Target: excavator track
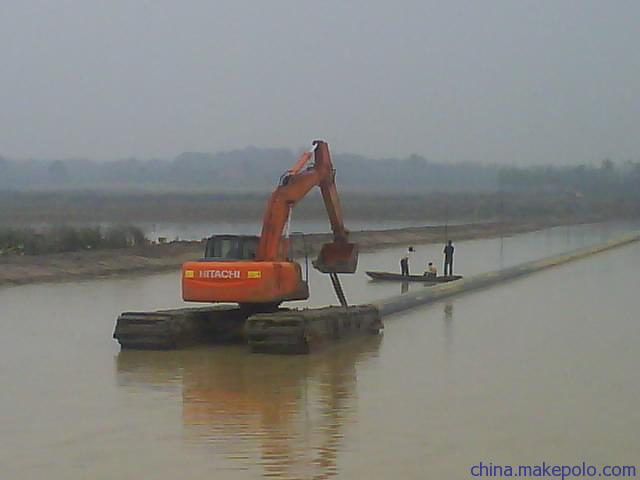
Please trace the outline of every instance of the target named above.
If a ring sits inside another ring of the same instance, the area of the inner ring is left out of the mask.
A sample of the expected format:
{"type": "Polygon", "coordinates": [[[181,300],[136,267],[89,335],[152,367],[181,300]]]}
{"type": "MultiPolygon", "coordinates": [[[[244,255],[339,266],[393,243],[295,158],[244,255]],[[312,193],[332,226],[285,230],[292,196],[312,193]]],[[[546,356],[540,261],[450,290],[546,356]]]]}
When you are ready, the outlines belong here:
{"type": "Polygon", "coordinates": [[[347,308],[334,306],[315,309],[304,309],[284,311],[273,313],[262,313],[253,315],[247,319],[246,329],[247,341],[252,352],[263,353],[283,353],[302,354],[307,353],[319,346],[345,338],[365,334],[378,334],[383,327],[381,317],[377,308],[371,305],[360,305],[347,308]]]}
{"type": "Polygon", "coordinates": [[[124,312],[118,318],[113,336],[120,344],[122,349],[167,350],[183,348],[199,344],[209,344],[235,342],[248,344],[252,352],[269,353],[307,353],[319,346],[353,336],[380,332],[383,327],[378,309],[371,305],[360,305],[347,308],[334,306],[314,309],[281,310],[267,313],[256,313],[236,307],[218,306],[164,310],[152,312],[124,312]]]}
{"type": "Polygon", "coordinates": [[[149,312],[124,312],[118,317],[113,336],[120,344],[123,349],[142,349],[165,350],[181,348],[202,343],[240,341],[244,340],[244,324],[250,313],[237,307],[220,305],[216,306],[164,310],[149,312]]]}

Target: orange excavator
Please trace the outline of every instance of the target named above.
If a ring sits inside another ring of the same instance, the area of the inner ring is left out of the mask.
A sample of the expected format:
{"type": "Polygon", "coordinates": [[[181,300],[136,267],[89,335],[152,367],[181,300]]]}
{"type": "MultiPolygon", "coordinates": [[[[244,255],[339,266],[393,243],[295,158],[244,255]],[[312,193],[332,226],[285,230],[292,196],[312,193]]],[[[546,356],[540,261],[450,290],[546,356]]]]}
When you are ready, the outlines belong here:
{"type": "Polygon", "coordinates": [[[217,235],[208,239],[203,260],[185,262],[182,267],[182,296],[185,301],[202,302],[232,302],[255,311],[272,311],[283,301],[308,299],[309,295],[308,282],[303,279],[301,265],[290,258],[289,248],[288,227],[291,211],[296,204],[316,186],[320,188],[333,233],[333,241],[323,245],[317,259],[312,263],[319,271],[329,274],[340,303],[346,307],[347,302],[338,278],[338,273],[354,273],[357,267],[358,253],[357,245],[348,241],[348,232],[344,226],[341,208],[335,182],[335,170],[332,164],[327,142],[318,140],[313,142],[313,149],[302,154],[294,166],[283,174],[277,187],[270,196],[263,219],[261,237],[241,235],[217,235]]]}

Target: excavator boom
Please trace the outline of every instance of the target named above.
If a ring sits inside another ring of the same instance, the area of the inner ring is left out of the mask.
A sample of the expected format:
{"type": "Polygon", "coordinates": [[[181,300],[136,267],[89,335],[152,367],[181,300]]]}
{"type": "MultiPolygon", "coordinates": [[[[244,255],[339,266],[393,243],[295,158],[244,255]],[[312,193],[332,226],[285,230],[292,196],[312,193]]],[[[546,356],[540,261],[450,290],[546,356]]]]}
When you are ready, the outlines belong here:
{"type": "MultiPolygon", "coordinates": [[[[234,302],[242,304],[258,304],[273,307],[283,301],[308,299],[308,285],[302,278],[300,265],[289,258],[289,243],[284,234],[289,221],[292,208],[316,186],[320,188],[333,233],[333,240],[322,247],[314,266],[322,272],[331,274],[334,285],[338,282],[337,273],[354,273],[357,267],[358,249],[356,245],[348,242],[348,233],[344,226],[342,212],[335,183],[335,173],[326,141],[313,141],[313,149],[302,154],[296,163],[281,178],[278,186],[270,196],[263,219],[261,237],[231,236],[216,236],[209,239],[204,257],[201,261],[188,262],[183,265],[182,280],[183,299],[187,301],[208,302],[234,302]]],[[[342,304],[346,306],[343,294],[338,296],[342,304]]]]}
{"type": "Polygon", "coordinates": [[[354,273],[357,267],[358,250],[356,245],[348,242],[348,233],[344,225],[342,211],[335,182],[335,170],[332,164],[327,142],[318,140],[313,142],[314,150],[303,153],[295,165],[282,176],[280,184],[270,197],[264,217],[261,238],[257,258],[265,261],[281,259],[286,252],[283,241],[283,231],[289,219],[291,210],[315,185],[320,188],[333,233],[334,241],[324,245],[314,265],[319,270],[324,273],[354,273]],[[315,152],[315,163],[303,170],[311,158],[315,152]]]}

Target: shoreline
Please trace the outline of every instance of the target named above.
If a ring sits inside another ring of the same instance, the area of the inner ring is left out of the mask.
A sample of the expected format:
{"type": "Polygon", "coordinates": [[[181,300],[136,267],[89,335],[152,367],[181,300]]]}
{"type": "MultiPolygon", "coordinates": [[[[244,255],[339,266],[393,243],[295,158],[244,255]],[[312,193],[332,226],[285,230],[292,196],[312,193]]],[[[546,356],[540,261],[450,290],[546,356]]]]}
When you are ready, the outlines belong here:
{"type": "MultiPolygon", "coordinates": [[[[186,261],[201,258],[204,245],[199,241],[180,241],[167,244],[109,250],[83,251],[31,256],[10,256],[0,257],[0,287],[6,287],[32,284],[86,280],[128,275],[144,275],[175,271],[186,261]]],[[[541,219],[518,222],[502,222],[414,227],[384,230],[372,230],[354,231],[350,233],[350,240],[358,244],[361,252],[373,251],[399,245],[444,243],[445,227],[450,238],[456,242],[479,239],[493,238],[531,232],[559,226],[602,222],[612,220],[599,217],[563,218],[541,219]]],[[[331,239],[331,234],[305,234],[308,256],[316,255],[321,245],[331,239]]],[[[302,241],[293,246],[293,253],[296,258],[304,256],[302,241]]]]}

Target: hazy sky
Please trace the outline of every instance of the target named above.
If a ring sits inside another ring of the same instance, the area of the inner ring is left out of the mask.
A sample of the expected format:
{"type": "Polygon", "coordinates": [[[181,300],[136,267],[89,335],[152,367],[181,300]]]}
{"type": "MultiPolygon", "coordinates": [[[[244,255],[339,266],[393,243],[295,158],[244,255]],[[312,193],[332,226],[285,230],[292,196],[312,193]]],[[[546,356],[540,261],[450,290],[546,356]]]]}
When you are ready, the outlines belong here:
{"type": "Polygon", "coordinates": [[[605,158],[640,160],[640,0],[509,1],[269,0],[108,0],[2,0],[0,4],[0,154],[9,157],[84,157],[103,159],[130,157],[171,157],[183,151],[215,151],[252,146],[297,148],[315,138],[327,138],[333,150],[382,157],[419,153],[435,161],[474,161],[508,163],[574,163],[605,158]]]}

